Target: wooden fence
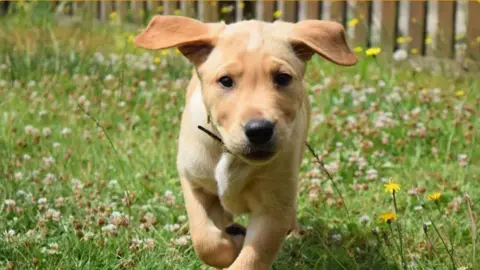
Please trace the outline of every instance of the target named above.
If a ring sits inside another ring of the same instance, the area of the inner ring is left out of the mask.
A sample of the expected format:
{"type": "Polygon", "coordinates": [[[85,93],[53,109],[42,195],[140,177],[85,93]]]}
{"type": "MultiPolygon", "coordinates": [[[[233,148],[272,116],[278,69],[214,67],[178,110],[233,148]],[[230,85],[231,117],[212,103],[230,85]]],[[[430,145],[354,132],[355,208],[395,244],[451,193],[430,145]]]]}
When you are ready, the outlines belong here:
{"type": "Polygon", "coordinates": [[[459,34],[457,27],[457,10],[461,1],[303,1],[258,0],[254,1],[193,1],[189,0],[177,1],[163,1],[84,1],[64,2],[64,6],[68,7],[68,13],[75,15],[81,14],[101,20],[127,21],[139,24],[146,24],[151,16],[158,14],[183,15],[193,17],[206,22],[213,22],[222,20],[228,23],[248,19],[257,19],[267,21],[273,21],[277,19],[293,22],[308,19],[317,19],[332,20],[341,23],[349,30],[348,34],[351,44],[357,51],[374,46],[381,46],[384,53],[390,53],[400,48],[404,49],[411,54],[428,55],[451,58],[471,59],[475,61],[480,61],[480,1],[474,0],[462,4],[466,11],[464,33],[459,34]],[[426,25],[431,23],[428,18],[432,13],[434,2],[436,15],[435,25],[426,25]],[[399,23],[403,19],[405,26],[403,32],[399,30],[399,23]],[[407,14],[399,8],[407,3],[407,14]],[[427,27],[436,29],[433,34],[428,31],[427,27]]]}

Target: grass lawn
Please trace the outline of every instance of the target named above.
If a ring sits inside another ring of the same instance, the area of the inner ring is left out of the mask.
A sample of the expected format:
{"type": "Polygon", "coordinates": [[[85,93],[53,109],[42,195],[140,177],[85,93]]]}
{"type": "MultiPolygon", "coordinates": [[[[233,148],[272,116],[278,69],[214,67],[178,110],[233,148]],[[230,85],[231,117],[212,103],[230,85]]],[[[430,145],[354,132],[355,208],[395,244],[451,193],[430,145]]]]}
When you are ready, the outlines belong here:
{"type": "MultiPolygon", "coordinates": [[[[92,26],[85,22],[80,25],[61,26],[51,17],[25,12],[0,19],[0,206],[0,269],[207,269],[194,254],[188,233],[186,213],[175,164],[180,117],[191,67],[175,50],[148,52],[135,48],[131,40],[136,30],[110,24],[92,26]]],[[[480,153],[479,140],[480,78],[474,74],[432,72],[428,69],[414,70],[404,63],[379,60],[388,56],[383,51],[376,57],[362,55],[357,67],[338,67],[316,56],[307,69],[306,84],[312,104],[312,126],[308,140],[334,177],[335,185],[322,172],[310,154],[306,152],[300,176],[299,220],[307,231],[304,237],[287,239],[272,269],[402,269],[402,258],[409,269],[452,269],[452,258],[457,269],[480,269],[478,242],[480,183],[480,153]],[[397,206],[395,211],[392,196],[383,186],[390,181],[400,184],[400,189],[394,193],[397,206]],[[396,220],[387,222],[380,215],[396,211],[396,220]],[[335,186],[345,199],[342,203],[335,186]],[[441,197],[430,196],[438,191],[441,197]]]]}

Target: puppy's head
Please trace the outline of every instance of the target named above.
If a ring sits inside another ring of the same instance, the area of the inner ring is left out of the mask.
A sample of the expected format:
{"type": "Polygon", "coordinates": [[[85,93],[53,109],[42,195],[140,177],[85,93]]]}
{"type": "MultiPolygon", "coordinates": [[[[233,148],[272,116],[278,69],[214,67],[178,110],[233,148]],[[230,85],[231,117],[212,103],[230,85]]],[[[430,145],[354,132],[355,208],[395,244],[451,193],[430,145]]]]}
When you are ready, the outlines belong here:
{"type": "Polygon", "coordinates": [[[296,118],[304,102],[305,91],[302,84],[306,62],[316,53],[339,65],[355,65],[356,58],[347,45],[343,26],[334,22],[308,20],[295,23],[280,22],[268,23],[257,21],[245,21],[229,25],[205,23],[189,18],[176,16],[155,16],[147,27],[134,41],[137,46],[153,50],[177,47],[196,67],[202,86],[203,101],[214,125],[218,130],[227,148],[251,163],[265,163],[272,159],[290,140],[296,118]]]}

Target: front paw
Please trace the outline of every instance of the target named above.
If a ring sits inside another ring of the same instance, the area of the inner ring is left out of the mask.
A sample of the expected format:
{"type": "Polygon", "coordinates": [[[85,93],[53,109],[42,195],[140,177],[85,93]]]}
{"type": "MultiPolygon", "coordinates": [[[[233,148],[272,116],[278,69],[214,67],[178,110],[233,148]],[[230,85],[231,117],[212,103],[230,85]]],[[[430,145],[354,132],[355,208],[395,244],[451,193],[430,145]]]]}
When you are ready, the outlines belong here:
{"type": "Polygon", "coordinates": [[[225,228],[225,233],[229,235],[231,238],[237,250],[240,251],[243,246],[244,241],[246,234],[246,229],[245,227],[241,225],[236,223],[232,223],[225,228]]]}

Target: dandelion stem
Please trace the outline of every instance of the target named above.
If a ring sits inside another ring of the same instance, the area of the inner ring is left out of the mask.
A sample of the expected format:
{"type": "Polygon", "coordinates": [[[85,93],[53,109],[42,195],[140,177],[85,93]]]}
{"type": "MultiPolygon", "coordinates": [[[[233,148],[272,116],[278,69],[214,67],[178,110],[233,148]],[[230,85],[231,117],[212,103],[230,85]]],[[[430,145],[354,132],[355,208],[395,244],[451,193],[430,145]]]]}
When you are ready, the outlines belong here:
{"type": "Polygon", "coordinates": [[[398,251],[400,255],[402,263],[403,268],[406,269],[406,264],[403,255],[402,249],[400,245],[396,242],[394,238],[395,234],[393,230],[393,228],[390,221],[387,223],[389,227],[392,234],[393,240],[398,251]]]}
{"type": "MultiPolygon", "coordinates": [[[[398,221],[396,224],[399,237],[399,251],[401,256],[402,262],[403,267],[406,269],[406,261],[403,250],[403,238],[401,230],[401,227],[398,221]]],[[[398,210],[395,193],[396,193],[395,190],[392,192],[394,205],[395,211],[395,212],[398,216],[398,210]]],[[[393,234],[393,231],[392,232],[393,234]]]]}
{"type": "MultiPolygon", "coordinates": [[[[450,232],[449,232],[451,228],[450,224],[448,229],[447,230],[447,234],[448,232],[451,247],[450,250],[452,257],[456,256],[454,255],[454,251],[453,240],[451,236],[450,238],[450,232]]],[[[438,211],[441,217],[443,214],[439,205],[438,201],[436,199],[434,202],[438,211]]],[[[449,249],[446,246],[447,250],[449,249]]]]}
{"type": "Polygon", "coordinates": [[[333,178],[330,173],[326,170],[325,165],[321,159],[320,161],[320,159],[312,147],[306,142],[305,143],[305,144],[311,153],[315,158],[323,171],[331,181],[335,190],[340,198],[342,202],[344,208],[347,214],[347,217],[350,223],[352,223],[349,211],[341,192],[340,191],[333,178]]]}
{"type": "Polygon", "coordinates": [[[432,250],[437,258],[439,258],[442,263],[444,263],[443,259],[439,256],[438,255],[433,243],[431,240],[427,230],[425,227],[426,227],[426,225],[425,223],[424,231],[427,241],[430,245],[431,246],[432,250]]]}
{"type": "Polygon", "coordinates": [[[446,243],[438,230],[435,224],[429,215],[427,214],[428,217],[432,225],[432,226],[439,237],[447,252],[449,256],[452,263],[453,269],[456,269],[456,265],[452,254],[448,248],[447,244],[446,243]]]}

